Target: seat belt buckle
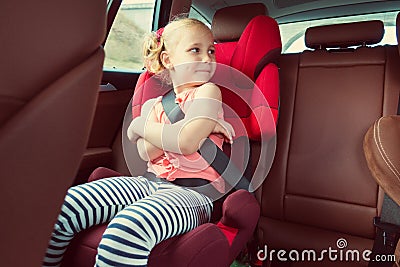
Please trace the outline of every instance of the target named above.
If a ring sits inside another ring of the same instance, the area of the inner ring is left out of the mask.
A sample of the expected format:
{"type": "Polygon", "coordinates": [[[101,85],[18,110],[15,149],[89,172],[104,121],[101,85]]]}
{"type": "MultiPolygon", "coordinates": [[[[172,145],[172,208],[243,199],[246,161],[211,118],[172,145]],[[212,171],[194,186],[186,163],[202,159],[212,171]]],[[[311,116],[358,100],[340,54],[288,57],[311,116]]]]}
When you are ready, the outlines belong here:
{"type": "Polygon", "coordinates": [[[377,228],[381,230],[383,237],[383,241],[385,246],[393,248],[396,248],[398,241],[400,237],[400,226],[390,223],[386,222],[382,222],[380,217],[374,217],[374,224],[377,228]]]}

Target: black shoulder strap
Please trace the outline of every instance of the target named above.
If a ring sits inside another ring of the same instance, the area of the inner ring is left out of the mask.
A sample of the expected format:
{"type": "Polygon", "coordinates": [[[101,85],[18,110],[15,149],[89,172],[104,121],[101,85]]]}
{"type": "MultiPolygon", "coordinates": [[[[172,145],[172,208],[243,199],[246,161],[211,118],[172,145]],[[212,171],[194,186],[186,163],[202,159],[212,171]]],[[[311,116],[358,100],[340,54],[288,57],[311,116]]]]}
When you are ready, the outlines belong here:
{"type": "MultiPolygon", "coordinates": [[[[234,165],[230,159],[211,139],[207,138],[201,147],[198,151],[201,155],[215,170],[219,174],[223,177],[226,182],[237,190],[242,189],[249,190],[250,185],[249,181],[246,177],[242,176],[238,168],[234,165]]],[[[162,97],[162,104],[165,112],[167,116],[172,124],[184,118],[184,114],[177,103],[175,101],[176,96],[174,90],[171,90],[162,97]]]]}
{"type": "Polygon", "coordinates": [[[162,97],[162,105],[166,114],[168,118],[172,124],[179,121],[183,119],[185,115],[178,105],[175,101],[176,96],[174,91],[175,90],[171,89],[162,97]]]}

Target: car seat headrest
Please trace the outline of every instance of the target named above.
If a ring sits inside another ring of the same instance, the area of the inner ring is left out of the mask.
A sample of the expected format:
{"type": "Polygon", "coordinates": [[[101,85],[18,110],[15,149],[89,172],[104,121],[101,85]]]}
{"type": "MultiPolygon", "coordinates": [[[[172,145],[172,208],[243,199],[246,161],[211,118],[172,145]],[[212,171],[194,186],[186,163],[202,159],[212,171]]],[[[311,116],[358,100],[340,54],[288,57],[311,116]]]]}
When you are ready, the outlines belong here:
{"type": "Polygon", "coordinates": [[[312,27],[307,29],[305,35],[305,42],[307,47],[314,49],[337,48],[346,48],[352,46],[370,45],[379,43],[382,40],[384,32],[384,26],[382,21],[376,20],[348,23],[312,27]]]}
{"type": "Polygon", "coordinates": [[[270,90],[274,92],[274,84],[278,83],[278,76],[276,71],[277,65],[268,63],[276,63],[281,53],[281,42],[279,26],[273,18],[264,15],[260,15],[253,18],[245,28],[238,42],[229,42],[216,44],[216,49],[217,61],[219,53],[226,53],[226,64],[219,65],[211,82],[219,83],[213,80],[217,77],[225,77],[229,82],[221,87],[222,97],[224,103],[231,108],[234,114],[225,109],[225,118],[233,125],[238,136],[246,135],[253,140],[259,140],[261,136],[268,132],[273,132],[274,128],[266,122],[271,120],[263,119],[264,125],[259,125],[256,114],[259,114],[255,111],[258,107],[270,105],[265,100],[269,98],[264,94],[270,90]],[[254,83],[256,83],[261,72],[268,67],[269,77],[262,76],[268,83],[260,82],[264,85],[260,89],[255,88],[254,83]],[[229,71],[229,68],[236,70],[242,74],[243,76],[234,71],[229,71]],[[237,116],[240,117],[241,121],[236,121],[237,116]],[[238,126],[243,123],[244,128],[238,126]],[[243,133],[239,129],[248,131],[243,133]]]}
{"type": "Polygon", "coordinates": [[[261,71],[267,64],[276,62],[281,53],[281,42],[279,26],[273,18],[266,16],[257,16],[250,21],[244,30],[238,42],[232,57],[230,65],[244,73],[251,79],[255,81],[261,71]]]}
{"type": "Polygon", "coordinates": [[[251,19],[259,15],[268,15],[268,11],[265,5],[261,3],[252,3],[240,5],[227,7],[217,10],[213,18],[211,29],[215,40],[219,42],[237,41],[240,37],[244,29],[251,19]]]}

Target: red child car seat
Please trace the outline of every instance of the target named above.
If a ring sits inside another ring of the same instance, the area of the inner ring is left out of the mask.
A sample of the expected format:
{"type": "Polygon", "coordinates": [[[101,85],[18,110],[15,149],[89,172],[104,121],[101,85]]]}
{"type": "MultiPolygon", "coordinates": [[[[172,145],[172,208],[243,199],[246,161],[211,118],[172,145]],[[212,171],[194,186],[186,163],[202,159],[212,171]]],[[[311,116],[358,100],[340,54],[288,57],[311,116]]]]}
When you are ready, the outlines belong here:
{"type": "Polygon", "coordinates": [[[275,20],[267,16],[267,9],[262,3],[252,3],[224,8],[217,11],[213,18],[212,29],[213,35],[216,41],[216,59],[218,63],[225,64],[230,66],[242,72],[258,85],[259,91],[254,91],[248,90],[245,97],[246,100],[250,100],[251,106],[246,103],[230,90],[222,90],[223,97],[223,101],[235,110],[243,122],[247,130],[249,138],[253,140],[259,140],[263,133],[262,131],[275,131],[274,125],[268,125],[259,126],[257,122],[257,118],[265,122],[261,117],[264,114],[269,114],[261,100],[265,97],[269,105],[269,107],[274,119],[274,124],[277,122],[279,101],[279,77],[278,68],[276,62],[281,52],[281,41],[279,28],[275,20]]]}
{"type": "MultiPolygon", "coordinates": [[[[245,245],[252,235],[259,217],[259,205],[253,195],[243,190],[239,190],[226,197],[222,209],[222,217],[217,224],[207,223],[187,233],[164,241],[157,245],[152,251],[149,258],[148,266],[229,266],[245,245]]],[[[271,64],[273,57],[269,56],[272,49],[280,49],[281,44],[278,26],[275,21],[266,16],[260,16],[253,19],[244,30],[241,38],[236,42],[236,49],[231,50],[232,56],[230,63],[234,64],[260,87],[260,90],[246,90],[246,99],[251,103],[259,99],[259,91],[265,96],[273,109],[273,114],[277,113],[277,107],[279,91],[278,84],[278,74],[277,69],[270,74],[265,71],[271,64]],[[243,60],[248,61],[250,64],[238,64],[243,60]],[[266,60],[266,56],[272,59],[270,61],[266,60]],[[266,45],[267,42],[276,45],[266,45]],[[259,73],[255,74],[256,69],[259,73]]],[[[100,225],[82,232],[72,241],[64,258],[63,266],[93,266],[97,247],[107,225],[100,225]]],[[[234,109],[239,116],[248,133],[251,133],[249,139],[258,140],[262,133],[275,132],[275,125],[258,123],[257,119],[262,119],[263,112],[268,112],[261,107],[253,109],[239,97],[232,94],[229,90],[222,88],[223,96],[223,102],[234,109]]],[[[161,84],[146,83],[152,75],[145,71],[140,77],[137,83],[132,105],[133,118],[139,115],[142,104],[151,98],[157,97],[166,91],[161,84]]],[[[107,177],[119,176],[119,173],[105,168],[97,168],[90,177],[89,181],[107,177]]],[[[224,47],[224,43],[217,44],[217,52],[224,47]]],[[[229,47],[233,48],[233,43],[229,43],[229,47]]],[[[225,11],[229,13],[229,8],[225,11]]]]}

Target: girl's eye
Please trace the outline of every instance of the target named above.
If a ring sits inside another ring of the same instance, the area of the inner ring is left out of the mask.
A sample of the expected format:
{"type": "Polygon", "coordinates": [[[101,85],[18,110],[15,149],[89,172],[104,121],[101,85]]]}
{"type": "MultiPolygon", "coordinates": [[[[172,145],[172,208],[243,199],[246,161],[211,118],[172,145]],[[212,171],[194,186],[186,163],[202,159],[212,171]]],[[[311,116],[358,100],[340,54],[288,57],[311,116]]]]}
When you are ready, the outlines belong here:
{"type": "Polygon", "coordinates": [[[189,50],[191,51],[189,52],[198,53],[199,53],[200,49],[198,48],[193,48],[189,50]]]}
{"type": "Polygon", "coordinates": [[[208,53],[213,55],[214,53],[215,55],[215,50],[214,49],[210,49],[208,52],[208,53]]]}

